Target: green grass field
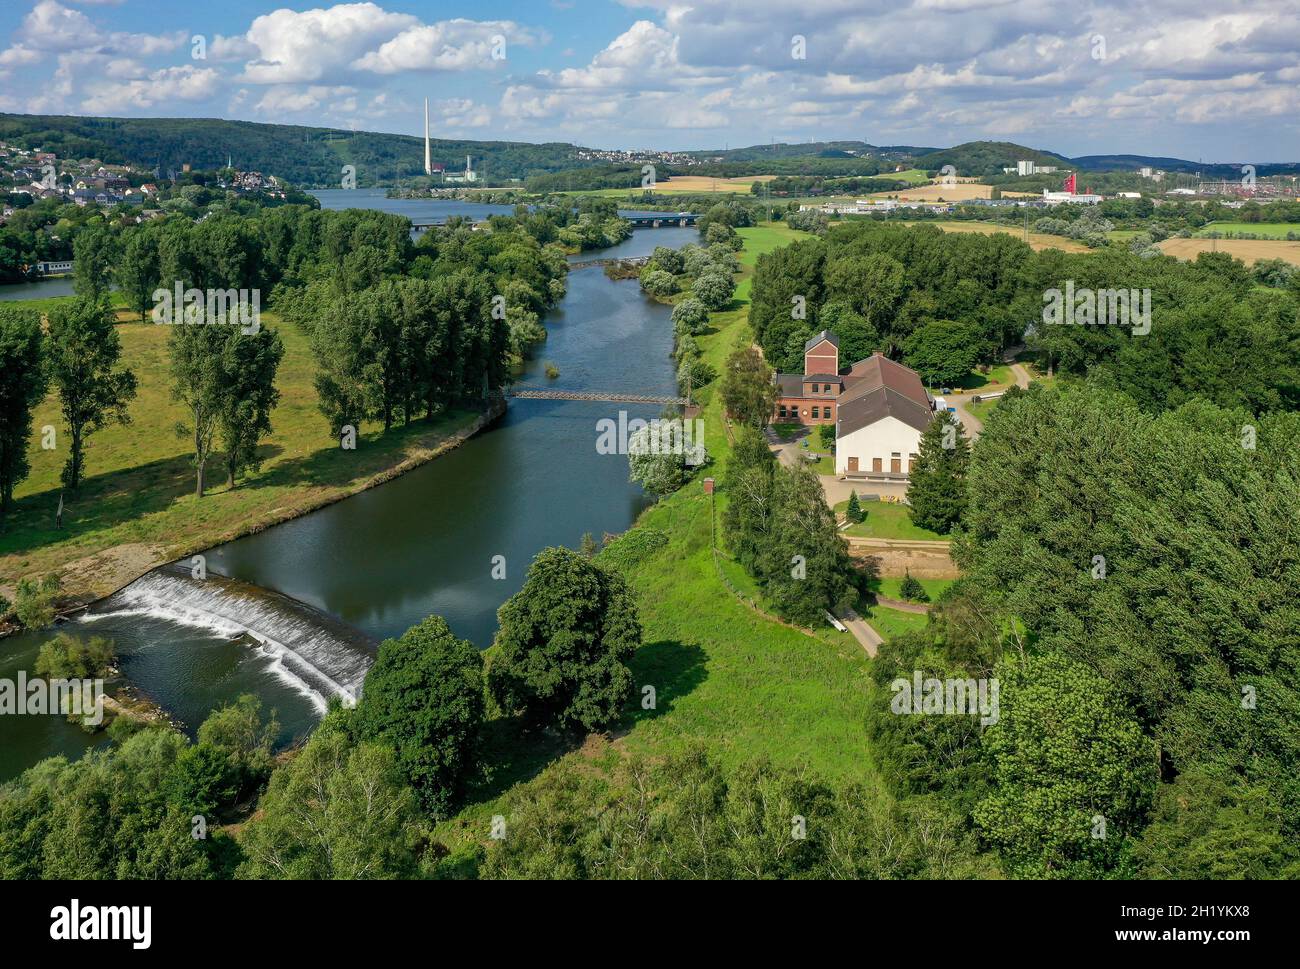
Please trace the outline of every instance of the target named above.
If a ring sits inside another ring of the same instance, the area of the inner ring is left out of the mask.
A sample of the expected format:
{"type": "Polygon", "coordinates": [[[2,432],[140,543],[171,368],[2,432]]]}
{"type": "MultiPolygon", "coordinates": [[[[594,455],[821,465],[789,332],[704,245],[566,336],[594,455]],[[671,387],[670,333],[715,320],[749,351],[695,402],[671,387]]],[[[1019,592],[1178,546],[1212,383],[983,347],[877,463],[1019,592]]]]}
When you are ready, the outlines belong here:
{"type": "Polygon", "coordinates": [[[912,184],[924,184],[929,182],[929,177],[924,170],[916,169],[909,169],[901,172],[885,173],[876,177],[891,179],[908,182],[912,184]]]}
{"type": "MultiPolygon", "coordinates": [[[[691,482],[644,513],[633,528],[656,530],[667,543],[644,559],[622,567],[638,598],[645,642],[632,661],[635,684],[656,686],[657,710],[645,711],[636,706],[609,749],[596,742],[566,755],[598,770],[604,757],[636,752],[656,759],[699,742],[728,765],[763,756],[780,765],[805,764],[822,776],[877,783],[864,728],[869,694],[868,657],[853,636],[824,627],[813,638],[757,614],[738,600],[718,577],[710,547],[714,500],[719,524],[727,499],[721,488],[714,499],[704,495],[699,478],[717,475],[729,449],[715,383],[700,392],[711,466],[691,482]]],[[[535,741],[525,749],[501,734],[492,750],[508,753],[512,761],[456,816],[434,831],[460,854],[486,839],[489,818],[499,811],[503,794],[539,773],[561,752],[535,741]]],[[[756,256],[799,236],[778,224],[739,230],[746,243],[737,300],[730,309],[713,315],[714,330],[699,339],[704,360],[717,368],[733,348],[751,340],[747,325],[749,278],[756,256]]],[[[753,581],[734,563],[720,556],[724,572],[745,595],[757,595],[753,581]]],[[[618,562],[616,548],[604,555],[618,562]]]]}
{"type": "Polygon", "coordinates": [[[1300,238],[1300,223],[1259,223],[1216,221],[1207,224],[1194,234],[1199,237],[1205,237],[1217,233],[1223,236],[1247,234],[1261,238],[1278,239],[1286,239],[1289,233],[1300,238]]]}
{"type": "Polygon", "coordinates": [[[64,569],[64,588],[70,595],[105,594],[154,565],[229,539],[262,525],[284,520],[355,491],[404,462],[423,461],[450,434],[471,424],[475,414],[455,412],[432,424],[421,422],[383,434],[380,425],[362,427],[356,451],[341,451],[318,408],[313,381],[317,369],[305,336],[267,311],[262,320],[280,333],[286,352],[276,381],[282,398],[273,415],[273,433],[262,445],[263,468],[230,490],[216,461],[208,466],[209,493],[202,499],[194,497],[195,477],[187,441],[175,433],[175,425],[184,419],[183,409],[171,399],[168,371],[168,327],[127,322],[117,326],[123,349],[122,360],[137,376],[139,387],[130,426],[112,425],[90,436],[86,454],[86,479],[78,496],[65,495],[64,528],[56,530],[53,522],[61,491],[59,477],[69,449],[57,399],[52,393],[35,413],[31,476],[16,490],[16,506],[0,536],[0,586],[12,586],[20,577],[64,569]],[[39,449],[43,425],[55,426],[57,447],[50,452],[39,449]]]}
{"type": "MultiPolygon", "coordinates": [[[[875,580],[873,584],[873,591],[880,595],[897,600],[904,600],[900,588],[903,581],[902,577],[883,577],[875,580]]],[[[954,580],[946,579],[917,578],[917,580],[929,597],[929,603],[935,602],[954,580]]]]}
{"type": "MultiPolygon", "coordinates": [[[[843,530],[843,534],[853,536],[901,540],[944,540],[944,536],[916,526],[911,521],[908,506],[901,503],[874,501],[863,501],[860,506],[866,513],[866,519],[861,523],[852,524],[843,530]]],[[[834,506],[838,521],[844,519],[848,502],[844,501],[834,506]]],[[[863,485],[863,492],[870,492],[869,482],[863,485]]]]}

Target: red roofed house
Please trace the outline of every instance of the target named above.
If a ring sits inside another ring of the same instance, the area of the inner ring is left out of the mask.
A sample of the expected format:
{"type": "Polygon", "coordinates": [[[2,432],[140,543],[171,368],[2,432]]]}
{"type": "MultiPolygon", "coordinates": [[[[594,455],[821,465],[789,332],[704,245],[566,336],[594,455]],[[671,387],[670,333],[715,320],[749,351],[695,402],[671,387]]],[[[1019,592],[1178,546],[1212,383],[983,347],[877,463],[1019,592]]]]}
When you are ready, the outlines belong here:
{"type": "Polygon", "coordinates": [[[905,480],[918,453],[921,434],[933,418],[933,403],[916,372],[877,353],[842,370],[839,365],[839,342],[832,332],[821,331],[805,343],[803,374],[775,374],[779,391],[775,421],[809,425],[836,424],[836,475],[884,480],[905,480]]]}

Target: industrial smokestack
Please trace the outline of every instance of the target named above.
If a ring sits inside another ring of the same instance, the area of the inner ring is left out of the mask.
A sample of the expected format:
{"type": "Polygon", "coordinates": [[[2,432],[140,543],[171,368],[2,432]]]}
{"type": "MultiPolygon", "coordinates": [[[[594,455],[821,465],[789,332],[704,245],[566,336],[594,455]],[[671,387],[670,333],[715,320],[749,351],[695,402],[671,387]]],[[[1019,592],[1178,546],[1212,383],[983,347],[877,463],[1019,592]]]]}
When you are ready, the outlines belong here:
{"type": "Polygon", "coordinates": [[[429,122],[428,99],[426,96],[424,104],[424,168],[426,175],[432,175],[433,172],[431,158],[430,129],[429,122]]]}

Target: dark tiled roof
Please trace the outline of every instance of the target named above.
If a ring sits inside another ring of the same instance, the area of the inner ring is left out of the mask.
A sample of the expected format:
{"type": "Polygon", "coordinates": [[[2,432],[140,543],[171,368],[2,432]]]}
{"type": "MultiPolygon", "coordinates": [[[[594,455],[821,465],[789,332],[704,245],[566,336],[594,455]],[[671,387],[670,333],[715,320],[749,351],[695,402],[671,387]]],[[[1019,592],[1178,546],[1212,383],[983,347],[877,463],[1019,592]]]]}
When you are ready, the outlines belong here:
{"type": "Polygon", "coordinates": [[[847,388],[839,400],[838,434],[845,435],[876,422],[887,416],[892,416],[918,430],[924,430],[934,417],[928,397],[918,375],[913,371],[877,353],[855,364],[845,379],[847,388]]]}
{"type": "Polygon", "coordinates": [[[803,376],[796,374],[775,374],[775,380],[782,396],[789,397],[797,397],[802,396],[803,390],[803,376]]]}
{"type": "Polygon", "coordinates": [[[814,374],[801,376],[801,380],[811,382],[835,382],[837,383],[841,381],[841,377],[836,374],[814,374]]]}
{"type": "Polygon", "coordinates": [[[809,339],[805,344],[805,354],[823,340],[831,342],[838,350],[839,345],[838,339],[833,333],[828,330],[824,330],[809,339]]]}

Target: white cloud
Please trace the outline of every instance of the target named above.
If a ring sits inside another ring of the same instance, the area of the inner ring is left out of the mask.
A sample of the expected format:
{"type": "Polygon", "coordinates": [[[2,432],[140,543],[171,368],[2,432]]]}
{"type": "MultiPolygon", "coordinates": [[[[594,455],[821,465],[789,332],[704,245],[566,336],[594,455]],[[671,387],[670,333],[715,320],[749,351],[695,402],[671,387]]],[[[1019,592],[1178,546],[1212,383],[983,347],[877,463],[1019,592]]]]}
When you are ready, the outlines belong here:
{"type": "Polygon", "coordinates": [[[493,67],[507,59],[511,45],[531,47],[544,42],[544,33],[529,30],[511,21],[476,21],[457,19],[434,24],[411,27],[355,61],[352,67],[381,74],[393,74],[406,71],[452,71],[493,67]]]}
{"type": "Polygon", "coordinates": [[[219,88],[219,74],[213,69],[186,65],[154,71],[144,78],[115,83],[97,84],[91,96],[82,101],[82,109],[90,113],[104,114],[124,111],[129,108],[149,109],[176,101],[201,101],[213,96],[219,88]]]}

